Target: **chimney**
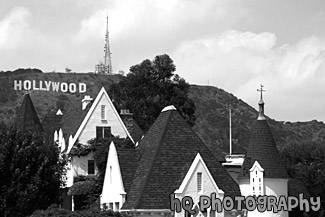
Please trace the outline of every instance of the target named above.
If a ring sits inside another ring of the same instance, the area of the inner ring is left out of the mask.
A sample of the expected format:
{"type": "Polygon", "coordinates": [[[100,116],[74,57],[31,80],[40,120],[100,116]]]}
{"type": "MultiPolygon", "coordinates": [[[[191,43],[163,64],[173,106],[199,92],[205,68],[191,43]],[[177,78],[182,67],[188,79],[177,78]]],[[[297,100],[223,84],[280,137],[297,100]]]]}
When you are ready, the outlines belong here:
{"type": "Polygon", "coordinates": [[[129,109],[121,109],[120,112],[120,116],[126,127],[129,131],[132,129],[133,125],[133,114],[132,112],[131,114],[129,109]]]}
{"type": "Polygon", "coordinates": [[[134,114],[130,113],[129,109],[121,109],[120,111],[120,115],[132,115],[134,114]]]}
{"type": "Polygon", "coordinates": [[[90,102],[92,102],[93,99],[88,95],[85,95],[83,99],[82,100],[82,110],[85,110],[87,106],[90,102]]]}

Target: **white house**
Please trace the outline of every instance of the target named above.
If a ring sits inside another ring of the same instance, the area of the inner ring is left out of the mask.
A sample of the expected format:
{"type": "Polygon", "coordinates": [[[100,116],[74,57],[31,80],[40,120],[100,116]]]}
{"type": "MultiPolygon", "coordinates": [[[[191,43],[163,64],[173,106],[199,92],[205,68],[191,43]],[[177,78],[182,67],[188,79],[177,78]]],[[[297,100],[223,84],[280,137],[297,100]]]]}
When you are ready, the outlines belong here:
{"type": "MultiPolygon", "coordinates": [[[[55,112],[48,113],[43,121],[47,132],[49,135],[53,135],[53,138],[61,148],[62,153],[68,154],[77,149],[78,144],[84,147],[88,146],[88,141],[97,138],[107,138],[113,135],[122,138],[128,138],[135,144],[138,139],[142,136],[142,131],[133,120],[132,115],[128,111],[124,109],[121,114],[118,113],[104,88],[101,89],[94,100],[89,95],[85,95],[79,105],[70,105],[70,109],[63,111],[59,110],[55,112]]],[[[73,156],[67,167],[68,167],[66,187],[68,188],[72,186],[74,177],[81,176],[91,176],[96,175],[98,171],[93,158],[93,152],[89,152],[89,153],[77,156],[78,155],[73,156]]],[[[72,207],[69,204],[67,208],[72,207]]]]}

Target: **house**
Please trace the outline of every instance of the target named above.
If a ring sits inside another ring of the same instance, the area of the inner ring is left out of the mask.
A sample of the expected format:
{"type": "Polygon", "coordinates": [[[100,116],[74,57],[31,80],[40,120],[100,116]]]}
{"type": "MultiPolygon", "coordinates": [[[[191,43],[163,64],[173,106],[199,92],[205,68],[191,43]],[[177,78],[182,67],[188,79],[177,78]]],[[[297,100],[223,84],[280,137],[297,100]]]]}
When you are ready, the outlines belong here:
{"type": "MultiPolygon", "coordinates": [[[[128,138],[135,144],[142,137],[143,132],[135,122],[131,113],[127,110],[123,110],[121,115],[117,112],[110,98],[104,88],[101,88],[95,99],[86,94],[79,105],[71,105],[68,109],[63,111],[59,110],[50,112],[44,117],[43,124],[48,135],[50,137],[61,147],[61,152],[65,154],[70,154],[81,147],[87,148],[89,141],[96,138],[108,138],[112,135],[122,138],[128,138]],[[126,123],[125,125],[123,119],[126,123]]],[[[93,158],[93,152],[91,150],[85,154],[72,156],[68,166],[65,194],[63,197],[65,201],[71,201],[67,197],[68,188],[72,186],[73,184],[74,177],[81,176],[92,176],[96,175],[98,171],[93,158]]],[[[68,205],[63,206],[66,208],[73,209],[73,203],[67,202],[68,205]]]]}
{"type": "MultiPolygon", "coordinates": [[[[186,196],[192,196],[195,209],[199,210],[199,197],[202,195],[209,195],[216,192],[218,198],[222,199],[226,196],[241,196],[239,187],[235,181],[221,165],[209,149],[196,134],[190,126],[183,118],[173,105],[164,108],[159,116],[136,148],[132,150],[122,150],[116,149],[113,143],[110,145],[104,183],[101,198],[101,203],[116,211],[126,212],[130,215],[137,216],[190,216],[183,210],[179,213],[171,211],[170,199],[172,194],[180,200],[186,196]]],[[[218,213],[209,209],[204,212],[198,211],[197,215],[210,217],[219,216],[241,216],[242,212],[234,209],[230,211],[225,211],[218,213]]]]}
{"type": "Polygon", "coordinates": [[[212,217],[217,216],[281,216],[285,217],[289,216],[288,211],[280,211],[276,213],[272,211],[258,212],[258,210],[248,211],[244,205],[242,210],[236,210],[216,212],[208,208],[205,212],[200,211],[199,197],[203,195],[209,195],[214,192],[220,200],[228,196],[250,196],[257,197],[262,195],[278,197],[296,196],[300,193],[304,193],[305,197],[309,197],[308,190],[300,183],[288,177],[285,164],[278,151],[264,113],[264,103],[261,97],[259,104],[259,114],[251,134],[250,143],[246,155],[238,155],[228,156],[223,168],[218,161],[181,116],[174,106],[165,107],[159,116],[137,147],[133,150],[121,150],[115,148],[114,143],[110,145],[103,189],[100,201],[102,206],[106,206],[115,211],[127,212],[131,216],[191,216],[184,209],[179,213],[171,210],[171,194],[180,201],[186,196],[193,198],[193,206],[198,212],[194,216],[212,217]]]}
{"type": "MultiPolygon", "coordinates": [[[[59,110],[47,114],[43,121],[43,128],[39,121],[36,112],[28,93],[24,98],[21,109],[16,118],[16,125],[26,129],[32,129],[43,130],[51,136],[61,148],[62,153],[71,153],[79,143],[86,147],[88,140],[95,138],[103,138],[111,134],[130,139],[136,145],[136,149],[126,149],[116,148],[114,143],[109,144],[109,149],[104,182],[100,202],[102,207],[106,206],[115,211],[125,212],[133,216],[165,216],[190,217],[190,213],[183,209],[178,212],[172,210],[172,197],[176,200],[181,201],[188,196],[192,197],[193,207],[197,211],[193,216],[217,217],[226,216],[289,216],[288,210],[276,213],[269,211],[264,212],[241,210],[234,209],[217,212],[208,208],[201,211],[200,196],[215,193],[216,197],[221,200],[229,196],[252,196],[256,197],[263,195],[279,197],[296,196],[301,193],[308,197],[308,191],[299,183],[288,176],[284,163],[279,154],[271,131],[264,114],[264,102],[261,95],[259,103],[259,114],[251,133],[250,143],[244,160],[242,155],[228,158],[223,167],[215,156],[196,134],[173,105],[164,108],[159,116],[143,138],[141,134],[141,129],[135,124],[129,111],[124,109],[119,115],[104,88],[102,88],[94,100],[89,96],[85,96],[79,109],[59,110]]],[[[66,208],[73,209],[73,200],[67,194],[68,188],[72,186],[74,177],[81,175],[94,175],[98,172],[90,151],[87,155],[79,156],[73,156],[69,168],[67,187],[64,191],[63,198],[66,208]]]]}

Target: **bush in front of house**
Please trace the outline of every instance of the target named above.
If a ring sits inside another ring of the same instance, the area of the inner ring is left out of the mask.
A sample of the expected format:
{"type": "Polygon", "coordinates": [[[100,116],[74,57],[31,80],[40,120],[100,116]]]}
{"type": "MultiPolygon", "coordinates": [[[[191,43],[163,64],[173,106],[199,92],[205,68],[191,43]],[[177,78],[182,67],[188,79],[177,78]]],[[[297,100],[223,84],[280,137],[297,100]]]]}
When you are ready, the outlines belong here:
{"type": "Polygon", "coordinates": [[[50,216],[55,217],[127,217],[127,215],[123,213],[115,212],[111,210],[107,210],[103,211],[98,208],[98,206],[93,206],[88,209],[85,209],[77,211],[72,211],[60,208],[57,204],[53,204],[45,210],[39,210],[34,212],[30,217],[46,217],[50,216]]]}

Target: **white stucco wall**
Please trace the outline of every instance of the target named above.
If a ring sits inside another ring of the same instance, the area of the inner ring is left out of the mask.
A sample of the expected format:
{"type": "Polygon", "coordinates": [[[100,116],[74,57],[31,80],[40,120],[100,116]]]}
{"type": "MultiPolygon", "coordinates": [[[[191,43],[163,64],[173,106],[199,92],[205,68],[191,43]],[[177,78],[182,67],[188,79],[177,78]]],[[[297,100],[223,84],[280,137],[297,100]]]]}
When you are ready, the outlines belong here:
{"type": "MultiPolygon", "coordinates": [[[[288,183],[287,185],[288,180],[286,179],[276,179],[264,178],[264,195],[272,195],[277,197],[278,198],[283,195],[283,196],[287,197],[288,195],[288,183]]],[[[288,217],[288,212],[286,211],[281,211],[277,213],[275,213],[271,211],[266,211],[261,213],[256,210],[252,212],[248,210],[248,217],[260,217],[258,216],[265,217],[288,217]]],[[[240,180],[240,185],[241,194],[246,197],[250,195],[252,195],[252,187],[250,184],[249,178],[245,180],[240,180]]]]}
{"type": "MultiPolygon", "coordinates": [[[[177,198],[181,201],[183,197],[188,196],[190,196],[193,200],[194,204],[198,204],[200,196],[205,195],[210,197],[211,192],[212,193],[216,193],[218,198],[223,199],[224,193],[222,192],[219,194],[220,191],[214,186],[213,181],[208,174],[208,172],[204,167],[201,161],[199,161],[190,177],[190,178],[183,192],[178,194],[179,193],[175,194],[175,198],[177,198]],[[202,191],[200,192],[197,191],[197,175],[198,171],[202,173],[202,191]]],[[[218,213],[217,212],[213,213],[211,211],[210,216],[222,217],[224,216],[224,212],[218,213]]],[[[182,208],[182,212],[179,213],[175,212],[175,217],[184,217],[185,213],[185,212],[182,208]]]]}
{"type": "MultiPolygon", "coordinates": [[[[73,177],[80,176],[80,175],[85,176],[89,175],[88,174],[88,160],[93,160],[93,153],[92,152],[87,155],[88,156],[83,156],[77,157],[79,156],[73,156],[72,159],[71,163],[72,167],[72,171],[73,177]]],[[[95,174],[99,173],[98,172],[98,170],[95,164],[95,174]]]]}
{"type": "Polygon", "coordinates": [[[88,141],[96,137],[96,126],[106,126],[111,127],[111,131],[114,136],[119,136],[122,138],[126,138],[127,134],[124,129],[123,126],[114,110],[115,110],[115,108],[111,106],[108,99],[104,93],[100,98],[99,102],[94,109],[89,119],[86,123],[84,127],[79,136],[79,142],[83,144],[87,144],[88,141]],[[101,105],[105,105],[106,107],[106,120],[101,120],[101,105]]]}

